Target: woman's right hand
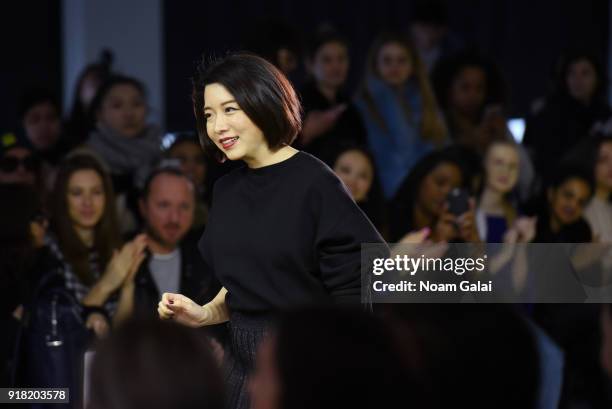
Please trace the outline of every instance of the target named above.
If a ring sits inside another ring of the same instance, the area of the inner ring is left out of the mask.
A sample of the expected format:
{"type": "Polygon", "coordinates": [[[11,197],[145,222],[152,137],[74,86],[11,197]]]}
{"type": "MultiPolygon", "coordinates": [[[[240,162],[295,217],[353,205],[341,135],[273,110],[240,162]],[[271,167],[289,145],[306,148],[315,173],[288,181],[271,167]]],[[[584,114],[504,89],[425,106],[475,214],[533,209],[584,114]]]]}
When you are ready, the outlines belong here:
{"type": "Polygon", "coordinates": [[[102,278],[110,292],[114,291],[119,288],[131,271],[134,270],[136,264],[142,261],[147,243],[147,236],[144,234],[140,234],[131,241],[125,244],[119,251],[115,251],[110,261],[102,278]]]}
{"type": "Polygon", "coordinates": [[[201,306],[182,294],[164,293],[161,300],[158,305],[158,312],[161,319],[171,319],[183,325],[195,328],[202,326],[205,319],[205,311],[201,306]]]}

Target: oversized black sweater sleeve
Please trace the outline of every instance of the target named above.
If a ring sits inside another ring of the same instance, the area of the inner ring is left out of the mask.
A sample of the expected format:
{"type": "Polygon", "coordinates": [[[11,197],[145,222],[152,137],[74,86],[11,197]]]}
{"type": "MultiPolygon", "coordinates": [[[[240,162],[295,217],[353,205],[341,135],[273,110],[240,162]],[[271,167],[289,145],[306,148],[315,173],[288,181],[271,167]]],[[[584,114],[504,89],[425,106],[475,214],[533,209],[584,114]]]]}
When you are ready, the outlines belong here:
{"type": "Polygon", "coordinates": [[[259,169],[241,168],[223,177],[216,183],[208,226],[200,242],[201,251],[211,269],[228,292],[227,302],[231,310],[247,312],[271,312],[293,306],[333,301],[340,303],[359,303],[361,287],[360,254],[362,243],[383,243],[382,239],[371,223],[351,198],[341,182],[325,164],[307,153],[299,152],[286,161],[259,169]]]}

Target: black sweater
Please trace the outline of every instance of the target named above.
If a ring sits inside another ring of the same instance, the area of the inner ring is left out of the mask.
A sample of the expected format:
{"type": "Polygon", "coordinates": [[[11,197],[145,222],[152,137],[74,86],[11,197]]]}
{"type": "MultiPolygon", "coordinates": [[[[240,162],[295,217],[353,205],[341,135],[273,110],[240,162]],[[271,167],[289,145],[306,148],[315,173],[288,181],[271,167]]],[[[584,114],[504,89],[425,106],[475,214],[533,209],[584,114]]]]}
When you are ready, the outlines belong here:
{"type": "Polygon", "coordinates": [[[257,169],[242,167],[220,178],[215,185],[209,222],[200,242],[200,250],[208,266],[228,292],[226,301],[230,310],[251,313],[272,313],[289,307],[331,301],[342,303],[359,303],[361,286],[360,259],[361,243],[383,243],[382,238],[349,195],[341,182],[325,164],[311,155],[301,151],[285,161],[257,169]]]}

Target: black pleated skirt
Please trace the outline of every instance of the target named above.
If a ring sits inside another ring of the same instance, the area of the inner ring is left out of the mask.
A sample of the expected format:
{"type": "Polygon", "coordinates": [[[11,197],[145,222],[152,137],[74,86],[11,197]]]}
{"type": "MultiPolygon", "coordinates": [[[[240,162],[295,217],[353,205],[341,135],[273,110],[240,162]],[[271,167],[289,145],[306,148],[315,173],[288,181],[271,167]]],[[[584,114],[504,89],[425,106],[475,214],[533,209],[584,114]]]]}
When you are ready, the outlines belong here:
{"type": "Polygon", "coordinates": [[[224,367],[229,409],[250,409],[250,401],[247,388],[248,378],[254,368],[257,349],[267,330],[271,322],[271,316],[254,315],[232,312],[229,324],[229,334],[225,348],[224,363],[224,367]]]}

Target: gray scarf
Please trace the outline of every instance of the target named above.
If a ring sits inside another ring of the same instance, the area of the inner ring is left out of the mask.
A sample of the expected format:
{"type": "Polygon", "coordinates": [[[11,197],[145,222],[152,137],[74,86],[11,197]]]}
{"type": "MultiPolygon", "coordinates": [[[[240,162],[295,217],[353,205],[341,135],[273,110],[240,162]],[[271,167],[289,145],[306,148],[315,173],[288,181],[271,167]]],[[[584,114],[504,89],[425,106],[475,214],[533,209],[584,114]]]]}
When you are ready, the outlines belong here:
{"type": "Polygon", "coordinates": [[[90,135],[87,145],[98,154],[106,164],[113,175],[117,175],[132,174],[134,183],[136,187],[142,187],[148,174],[161,156],[161,143],[162,133],[159,127],[151,125],[146,127],[141,134],[135,137],[126,137],[111,129],[100,124],[90,135]]]}

